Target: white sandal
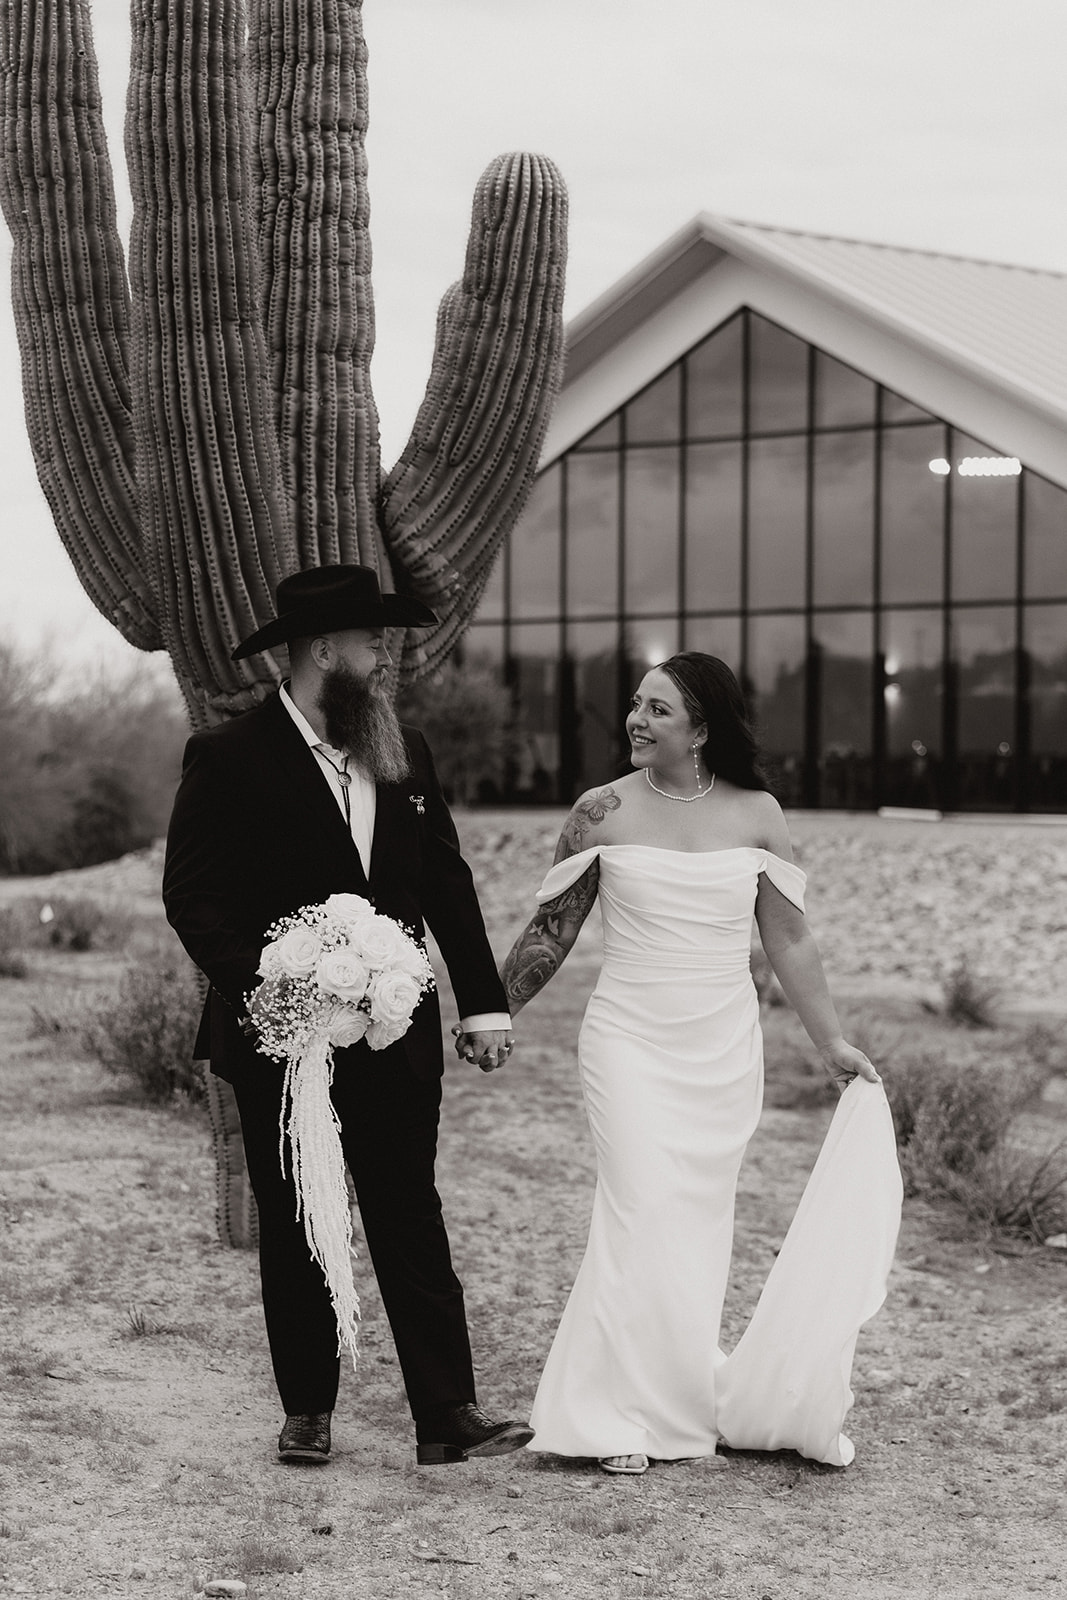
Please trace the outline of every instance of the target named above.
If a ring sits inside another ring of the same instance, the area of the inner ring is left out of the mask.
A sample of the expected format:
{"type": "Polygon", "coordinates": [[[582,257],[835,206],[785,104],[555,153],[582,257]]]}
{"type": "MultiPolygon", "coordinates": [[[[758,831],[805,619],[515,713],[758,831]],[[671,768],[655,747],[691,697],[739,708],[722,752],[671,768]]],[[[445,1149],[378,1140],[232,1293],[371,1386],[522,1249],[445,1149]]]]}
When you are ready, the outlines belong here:
{"type": "Polygon", "coordinates": [[[636,1452],[626,1455],[610,1456],[598,1459],[598,1466],[606,1473],[620,1475],[640,1475],[645,1473],[649,1466],[649,1459],[644,1453],[636,1452]]]}

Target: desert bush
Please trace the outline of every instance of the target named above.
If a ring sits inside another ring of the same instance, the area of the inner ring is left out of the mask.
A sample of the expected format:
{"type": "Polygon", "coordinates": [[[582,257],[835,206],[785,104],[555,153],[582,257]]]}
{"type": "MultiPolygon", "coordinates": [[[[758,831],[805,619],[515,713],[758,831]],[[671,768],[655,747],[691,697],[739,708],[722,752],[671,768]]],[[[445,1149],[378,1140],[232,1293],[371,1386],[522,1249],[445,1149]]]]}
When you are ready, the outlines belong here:
{"type": "Polygon", "coordinates": [[[85,1033],[85,1045],[107,1070],[136,1084],[145,1101],[156,1106],[176,1102],[199,1103],[204,1097],[204,1081],[191,1053],[203,1003],[194,970],[184,957],[173,955],[130,964],[115,995],[96,1007],[85,1033]]]}
{"type": "Polygon", "coordinates": [[[1019,1114],[1038,1098],[1050,1074],[1046,1062],[1013,1060],[1009,1052],[1003,1061],[959,1058],[931,1048],[896,1057],[885,1080],[893,1112],[906,1193],[932,1198],[948,1198],[959,1204],[971,1219],[991,1229],[1040,1241],[1063,1230],[1067,1213],[1067,1144],[1036,1151],[1020,1140],[1016,1125],[1019,1114]]]}
{"type": "Polygon", "coordinates": [[[72,898],[58,898],[47,903],[39,913],[46,935],[47,942],[54,947],[84,953],[92,948],[120,948],[129,934],[129,918],[86,896],[77,896],[72,898]]]}
{"type": "Polygon", "coordinates": [[[28,967],[24,954],[25,934],[22,920],[13,907],[0,908],[0,978],[21,979],[27,977],[28,967]]]}
{"type": "Polygon", "coordinates": [[[995,1027],[1001,992],[998,984],[973,969],[965,955],[961,955],[947,972],[942,980],[943,1003],[942,1010],[946,1018],[957,1025],[975,1028],[990,1028],[995,1027]]]}
{"type": "Polygon", "coordinates": [[[430,744],[443,788],[451,801],[468,806],[482,799],[499,798],[504,782],[505,767],[512,743],[511,729],[512,711],[508,690],[499,684],[493,670],[476,662],[459,663],[453,660],[404,692],[397,706],[400,716],[424,731],[430,744]]]}

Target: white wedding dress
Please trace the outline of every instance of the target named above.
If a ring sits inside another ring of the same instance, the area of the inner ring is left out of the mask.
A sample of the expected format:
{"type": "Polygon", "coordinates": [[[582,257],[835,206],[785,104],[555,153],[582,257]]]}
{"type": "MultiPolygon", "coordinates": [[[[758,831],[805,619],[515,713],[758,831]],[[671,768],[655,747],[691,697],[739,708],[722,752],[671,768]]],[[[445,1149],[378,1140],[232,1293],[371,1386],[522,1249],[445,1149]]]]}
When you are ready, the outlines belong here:
{"type": "Polygon", "coordinates": [[[805,874],[764,849],[745,847],[690,854],[642,845],[612,845],[584,851],[552,867],[537,897],[544,904],[576,881],[598,855],[605,959],[579,1035],[580,1070],[599,1172],[587,1248],[542,1375],[531,1417],[534,1450],[594,1458],[642,1452],[658,1460],[710,1456],[719,1441],[738,1449],[793,1449],[815,1460],[845,1466],[855,1451],[840,1429],[851,1404],[850,1373],[858,1329],[882,1305],[896,1241],[902,1194],[891,1118],[883,1087],[856,1078],[842,1095],[814,1170],[747,1330],[730,1356],[717,1349],[731,1253],[736,1183],[744,1151],[760,1117],[763,1080],[762,1041],[749,963],[753,906],[761,872],[802,911],[805,874]]]}

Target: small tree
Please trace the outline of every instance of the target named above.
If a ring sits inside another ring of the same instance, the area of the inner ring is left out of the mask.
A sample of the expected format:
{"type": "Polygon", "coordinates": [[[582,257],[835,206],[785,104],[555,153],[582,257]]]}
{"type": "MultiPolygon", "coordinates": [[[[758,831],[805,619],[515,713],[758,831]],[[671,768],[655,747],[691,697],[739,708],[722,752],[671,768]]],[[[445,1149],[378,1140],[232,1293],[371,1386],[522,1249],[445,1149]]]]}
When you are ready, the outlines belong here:
{"type": "Polygon", "coordinates": [[[510,742],[511,697],[489,667],[473,663],[459,664],[452,660],[402,694],[399,706],[401,717],[424,730],[433,750],[441,782],[451,800],[464,807],[501,794],[510,742]]]}

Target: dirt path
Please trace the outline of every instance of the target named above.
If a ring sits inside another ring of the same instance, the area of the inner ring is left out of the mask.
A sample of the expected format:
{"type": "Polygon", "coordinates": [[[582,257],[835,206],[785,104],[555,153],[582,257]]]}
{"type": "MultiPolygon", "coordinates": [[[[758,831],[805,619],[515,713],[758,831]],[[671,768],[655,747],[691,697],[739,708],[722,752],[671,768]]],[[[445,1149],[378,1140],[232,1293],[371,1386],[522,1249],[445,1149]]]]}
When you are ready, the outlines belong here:
{"type": "MultiPolygon", "coordinates": [[[[195,1116],[145,1111],[60,1038],[35,1034],[33,1014],[114,977],[116,959],[38,952],[28,981],[0,983],[0,1216],[4,1230],[0,1279],[0,1595],[195,1596],[210,1577],[242,1578],[250,1596],[336,1600],[514,1600],[562,1592],[577,1599],[680,1596],[682,1600],[1001,1600],[1062,1594],[1067,1586],[1064,1496],[1067,1268],[1061,1251],[997,1252],[974,1242],[949,1214],[909,1206],[888,1305],[861,1337],[854,1371],[856,1464],[842,1473],[784,1455],[727,1454],[719,1462],[656,1468],[641,1480],[610,1480],[589,1467],[523,1455],[493,1464],[417,1471],[392,1348],[366,1264],[360,1270],[365,1319],[360,1373],[344,1375],[333,1464],[323,1472],[280,1468],[271,1448],[280,1421],[263,1340],[255,1261],[215,1244],[207,1137],[195,1116]]],[[[455,1253],[466,1286],[483,1398],[492,1409],[524,1411],[581,1251],[589,1210],[591,1158],[569,1050],[596,962],[593,941],[585,939],[543,1003],[525,1014],[521,1058],[505,1076],[449,1072],[440,1173],[455,1253]]],[[[736,1336],[769,1265],[821,1138],[829,1111],[768,1110],[744,1171],[726,1342],[736,1336]]],[[[515,827],[488,818],[473,849],[501,948],[542,865],[556,819],[535,819],[516,842],[515,827]]],[[[795,830],[804,862],[854,856],[804,823],[795,830]]],[[[822,906],[855,904],[856,886],[832,885],[826,870],[822,906]]],[[[856,849],[851,873],[868,876],[883,847],[856,849]]],[[[941,872],[912,858],[893,877],[941,872]]],[[[1029,902],[1024,915],[1051,923],[1056,909],[1029,902]]]]}

